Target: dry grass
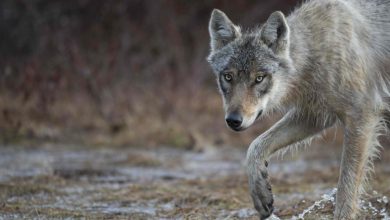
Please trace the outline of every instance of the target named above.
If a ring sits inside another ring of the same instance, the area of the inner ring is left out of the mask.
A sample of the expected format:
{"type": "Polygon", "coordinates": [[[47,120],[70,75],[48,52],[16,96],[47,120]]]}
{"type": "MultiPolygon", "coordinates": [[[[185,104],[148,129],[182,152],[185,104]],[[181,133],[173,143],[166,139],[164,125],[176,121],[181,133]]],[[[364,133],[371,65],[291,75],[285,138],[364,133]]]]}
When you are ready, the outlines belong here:
{"type": "MultiPolygon", "coordinates": [[[[27,184],[19,183],[14,186],[6,185],[2,185],[1,187],[3,201],[13,197],[25,197],[36,198],[17,202],[8,202],[4,203],[0,206],[0,210],[4,215],[7,213],[19,213],[26,218],[41,216],[48,218],[121,219],[123,218],[140,219],[155,218],[152,216],[157,216],[160,218],[179,218],[183,217],[186,219],[214,219],[224,213],[247,208],[253,206],[247,191],[247,181],[245,176],[238,176],[231,176],[224,178],[186,180],[178,180],[145,184],[135,184],[115,190],[110,189],[104,190],[100,190],[93,202],[101,204],[110,204],[114,203],[130,207],[137,204],[141,207],[143,203],[146,206],[151,203],[156,207],[163,207],[168,204],[171,208],[166,209],[160,208],[155,215],[150,215],[145,212],[134,212],[127,214],[119,212],[107,214],[97,211],[96,213],[82,210],[71,210],[43,206],[52,198],[65,195],[50,189],[57,186],[56,180],[42,185],[34,186],[27,184]],[[43,194],[49,197],[44,201],[40,201],[38,194],[43,194]]],[[[306,208],[315,202],[307,198],[303,200],[295,200],[283,201],[279,199],[276,200],[276,214],[283,219],[289,218],[300,213],[306,208]]],[[[278,195],[300,193],[304,194],[313,190],[313,183],[306,183],[306,177],[312,178],[308,175],[305,175],[301,182],[292,184],[286,185],[280,180],[273,180],[274,188],[274,193],[278,195]],[[289,192],[292,188],[296,192],[289,192]]],[[[331,215],[334,207],[328,203],[321,211],[316,214],[327,215],[331,215]]],[[[257,219],[256,215],[244,219],[257,219]]],[[[372,197],[372,201],[375,206],[376,197],[372,197]]],[[[231,218],[239,218],[234,213],[231,218]]],[[[317,177],[326,178],[323,176],[317,174],[317,177]]],[[[75,183],[69,182],[65,184],[73,184],[75,183]]],[[[390,192],[386,192],[388,196],[390,192]]]]}
{"type": "MultiPolygon", "coordinates": [[[[131,101],[131,106],[125,102],[120,103],[120,100],[106,100],[110,105],[104,106],[106,113],[102,115],[94,106],[93,101],[86,95],[79,93],[55,99],[47,110],[39,108],[39,99],[30,98],[27,102],[17,95],[6,93],[0,95],[0,122],[1,137],[4,143],[19,143],[23,142],[34,143],[48,142],[81,143],[88,145],[107,146],[136,146],[145,147],[168,146],[189,149],[199,149],[207,145],[220,145],[247,146],[255,135],[269,126],[269,122],[261,122],[254,128],[239,134],[231,131],[227,128],[224,122],[221,99],[216,89],[205,89],[194,94],[182,93],[160,97],[166,101],[160,102],[158,98],[151,94],[140,94],[136,99],[131,101]]],[[[159,93],[159,89],[153,92],[159,93]]]]}

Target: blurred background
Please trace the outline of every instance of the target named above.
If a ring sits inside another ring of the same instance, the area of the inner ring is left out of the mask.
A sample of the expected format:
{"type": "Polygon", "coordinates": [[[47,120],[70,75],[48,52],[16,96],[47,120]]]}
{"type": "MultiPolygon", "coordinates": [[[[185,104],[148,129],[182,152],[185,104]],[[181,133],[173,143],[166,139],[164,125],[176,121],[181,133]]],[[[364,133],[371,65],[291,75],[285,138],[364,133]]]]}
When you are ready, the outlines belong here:
{"type": "MultiPolygon", "coordinates": [[[[281,115],[258,122],[246,131],[238,133],[232,131],[225,125],[221,99],[214,76],[206,61],[209,50],[208,20],[213,8],[221,9],[237,24],[246,29],[261,25],[273,11],[280,10],[288,15],[300,1],[290,0],[251,0],[243,1],[213,0],[115,0],[0,0],[0,219],[239,219],[258,219],[249,195],[244,163],[247,148],[253,139],[272,125],[281,115]]],[[[283,161],[271,161],[269,169],[275,197],[275,212],[282,220],[300,216],[309,219],[332,219],[334,189],[338,176],[342,135],[333,129],[324,138],[314,142],[306,153],[296,154],[283,161]],[[316,201],[320,206],[312,206],[316,201]]],[[[389,152],[378,161],[372,187],[374,191],[362,201],[367,216],[381,218],[389,213],[390,179],[389,152]]]]}
{"type": "Polygon", "coordinates": [[[1,0],[0,5],[0,72],[0,131],[3,143],[10,143],[24,139],[77,142],[126,146],[154,146],[165,145],[189,148],[206,143],[217,144],[248,145],[251,138],[261,130],[264,125],[240,134],[229,131],[224,124],[222,106],[214,77],[205,59],[209,51],[208,19],[213,8],[218,8],[226,12],[232,20],[246,28],[256,26],[263,22],[272,11],[281,10],[288,14],[297,1],[290,0],[260,1],[229,1],[223,0],[201,1],[144,1],[140,0],[124,1],[82,0],[60,1],[28,0],[1,0]]]}

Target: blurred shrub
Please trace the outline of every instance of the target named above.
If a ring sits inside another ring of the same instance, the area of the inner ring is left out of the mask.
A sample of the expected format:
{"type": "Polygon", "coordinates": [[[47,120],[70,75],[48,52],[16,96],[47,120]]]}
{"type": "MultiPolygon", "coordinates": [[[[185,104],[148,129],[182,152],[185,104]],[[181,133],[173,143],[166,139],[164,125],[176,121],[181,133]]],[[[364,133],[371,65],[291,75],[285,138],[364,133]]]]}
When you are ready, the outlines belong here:
{"type": "Polygon", "coordinates": [[[188,147],[208,143],[220,144],[229,139],[233,139],[232,144],[248,144],[248,137],[253,137],[253,133],[238,135],[228,132],[224,124],[221,104],[213,77],[205,59],[208,53],[209,45],[207,26],[210,13],[213,8],[219,8],[225,11],[234,21],[245,26],[259,25],[274,10],[280,9],[286,12],[296,2],[279,0],[273,1],[231,1],[223,0],[201,1],[137,0],[123,1],[87,0],[1,0],[0,5],[0,92],[0,127],[4,141],[18,140],[25,137],[46,139],[84,141],[95,144],[140,145],[175,145],[188,147]]]}

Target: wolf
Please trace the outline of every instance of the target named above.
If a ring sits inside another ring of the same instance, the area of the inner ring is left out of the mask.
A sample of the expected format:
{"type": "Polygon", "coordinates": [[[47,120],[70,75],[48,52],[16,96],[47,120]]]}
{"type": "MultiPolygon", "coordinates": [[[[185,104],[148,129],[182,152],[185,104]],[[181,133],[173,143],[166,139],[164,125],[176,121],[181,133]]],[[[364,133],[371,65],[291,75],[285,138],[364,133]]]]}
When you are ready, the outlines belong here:
{"type": "Polygon", "coordinates": [[[207,59],[217,79],[218,86],[223,99],[226,123],[233,131],[241,131],[249,127],[257,120],[274,112],[281,111],[285,115],[268,130],[256,138],[248,148],[246,160],[250,192],[254,205],[261,219],[269,217],[273,211],[273,198],[271,186],[268,181],[267,160],[274,153],[284,151],[324,133],[329,128],[334,126],[341,127],[344,133],[344,140],[341,158],[340,173],[337,189],[334,219],[356,219],[359,215],[358,199],[368,182],[369,173],[373,168],[373,159],[379,156],[379,147],[378,136],[385,133],[385,115],[389,113],[388,97],[390,97],[389,88],[390,62],[390,0],[312,0],[304,2],[288,16],[279,11],[272,13],[264,24],[244,32],[236,25],[220,10],[213,9],[209,23],[210,45],[210,53],[207,59]]]}

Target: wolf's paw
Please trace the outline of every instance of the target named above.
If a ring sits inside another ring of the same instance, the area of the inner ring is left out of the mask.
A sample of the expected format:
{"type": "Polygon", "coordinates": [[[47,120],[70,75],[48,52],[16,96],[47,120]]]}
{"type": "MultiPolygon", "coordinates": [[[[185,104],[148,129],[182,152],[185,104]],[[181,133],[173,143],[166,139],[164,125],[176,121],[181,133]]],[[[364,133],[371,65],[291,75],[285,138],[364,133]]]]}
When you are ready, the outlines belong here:
{"type": "MultiPolygon", "coordinates": [[[[268,174],[265,166],[258,170],[258,171],[251,174],[249,174],[249,182],[251,197],[252,197],[255,209],[259,212],[260,218],[261,219],[265,219],[269,217],[272,213],[274,209],[273,204],[274,201],[271,186],[268,180],[268,174]]],[[[265,162],[265,165],[267,165],[267,162],[265,162]]]]}

